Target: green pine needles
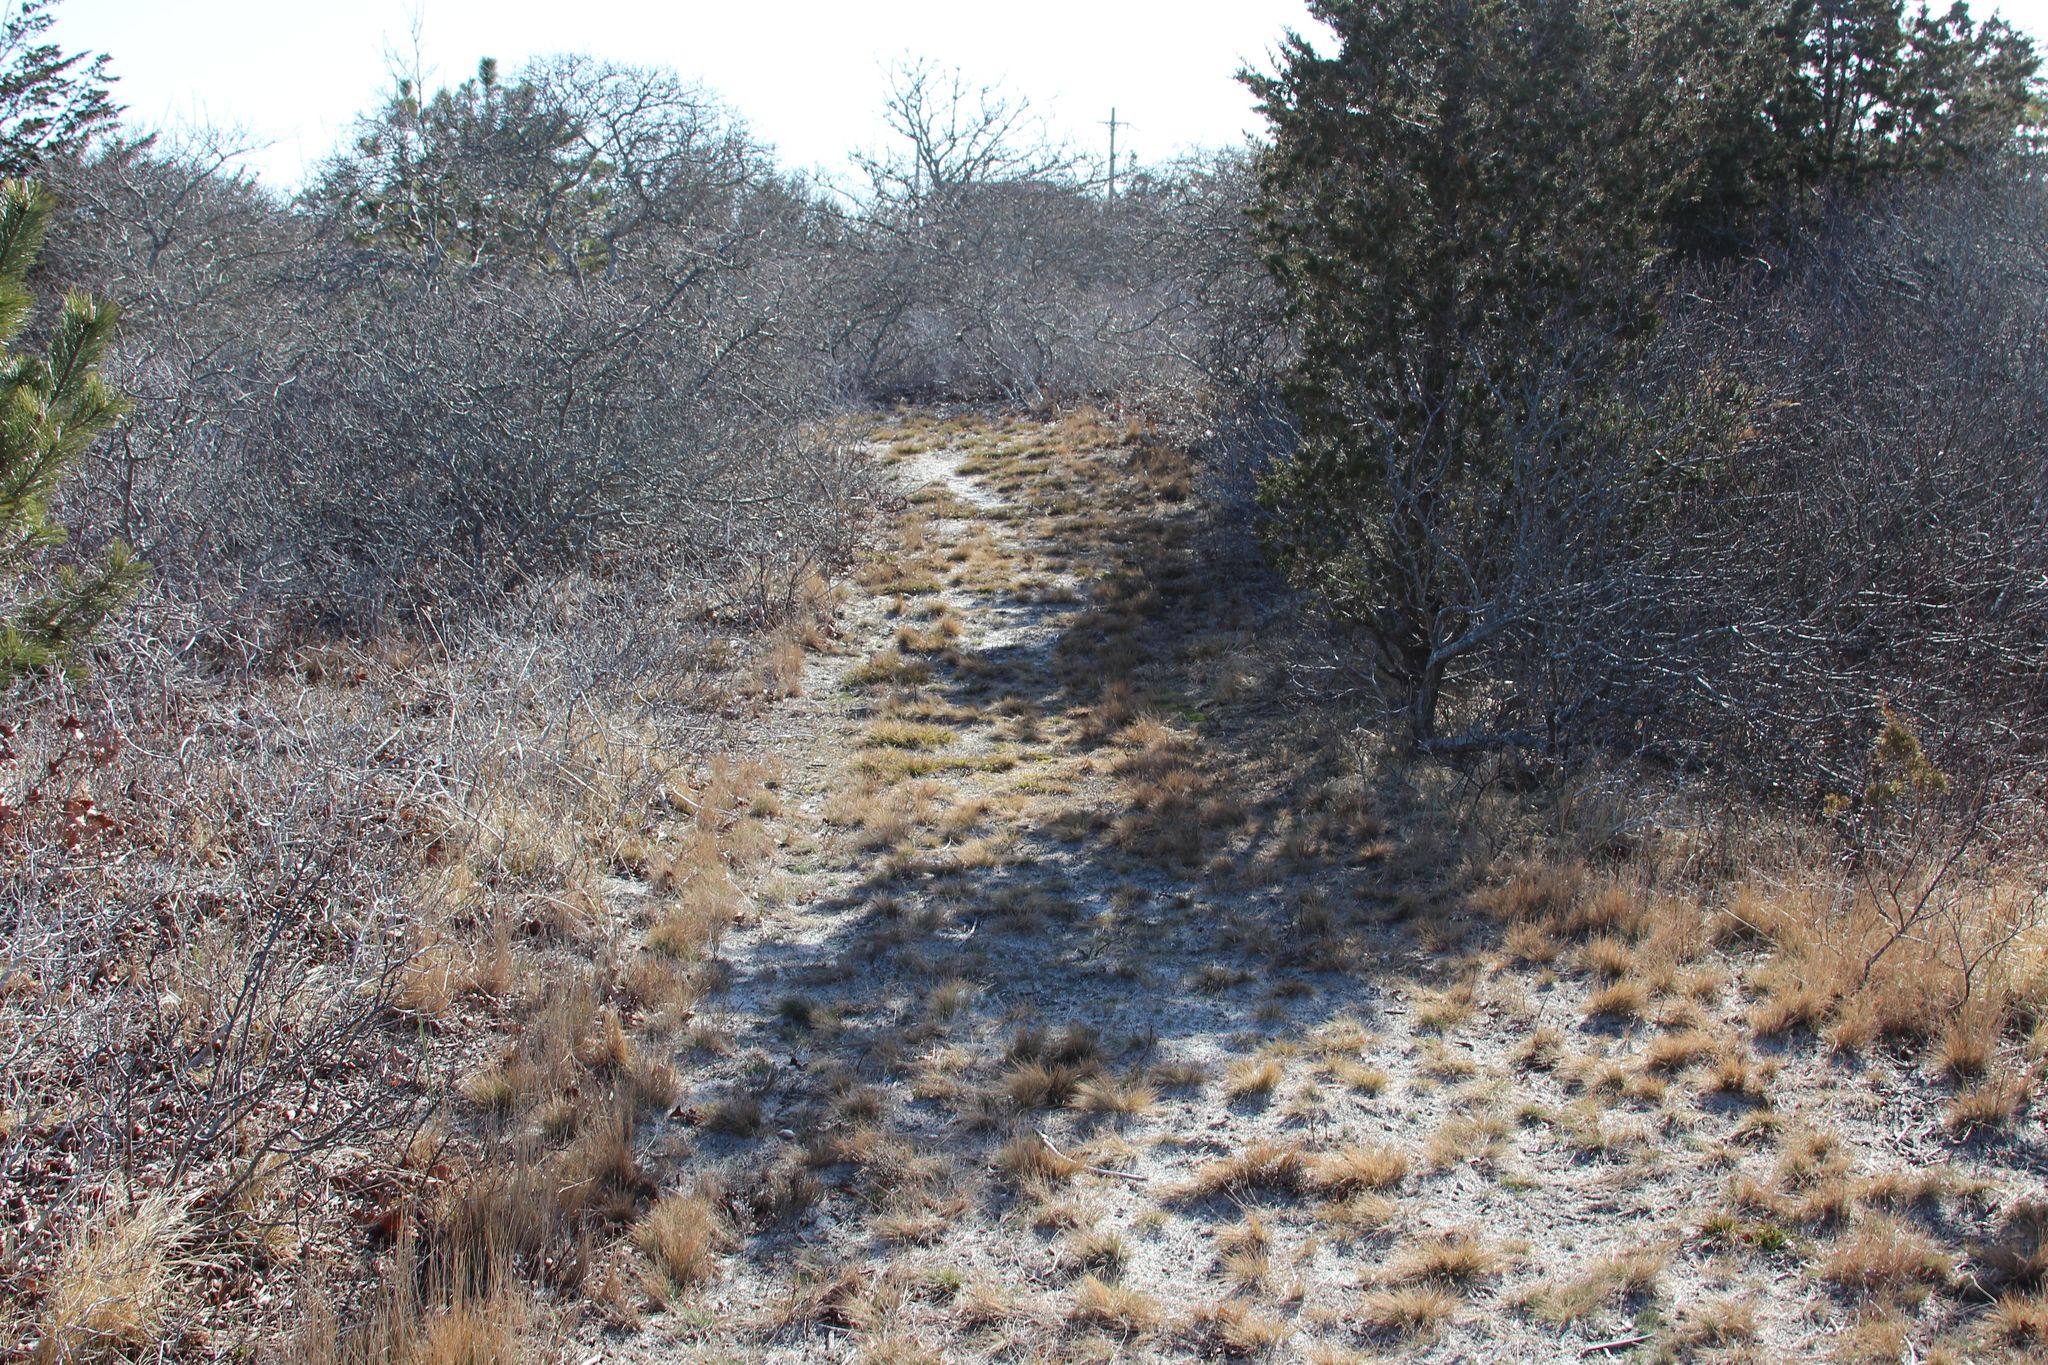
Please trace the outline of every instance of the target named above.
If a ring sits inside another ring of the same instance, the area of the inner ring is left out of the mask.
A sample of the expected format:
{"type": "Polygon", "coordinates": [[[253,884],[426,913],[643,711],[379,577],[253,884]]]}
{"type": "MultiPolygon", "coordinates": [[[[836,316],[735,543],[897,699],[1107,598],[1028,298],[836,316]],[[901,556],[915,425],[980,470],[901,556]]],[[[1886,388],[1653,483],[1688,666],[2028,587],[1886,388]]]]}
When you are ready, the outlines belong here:
{"type": "Polygon", "coordinates": [[[82,650],[104,618],[128,596],[147,569],[124,544],[115,543],[97,566],[52,565],[46,552],[64,540],[64,530],[50,520],[49,504],[61,482],[90,444],[120,417],[126,405],[98,373],[98,366],[114,334],[117,306],[76,292],[68,295],[51,331],[46,355],[22,353],[16,343],[36,303],[27,282],[52,210],[50,195],[29,181],[0,180],[0,688],[11,687],[31,674],[53,668],[78,669],[82,650]]]}

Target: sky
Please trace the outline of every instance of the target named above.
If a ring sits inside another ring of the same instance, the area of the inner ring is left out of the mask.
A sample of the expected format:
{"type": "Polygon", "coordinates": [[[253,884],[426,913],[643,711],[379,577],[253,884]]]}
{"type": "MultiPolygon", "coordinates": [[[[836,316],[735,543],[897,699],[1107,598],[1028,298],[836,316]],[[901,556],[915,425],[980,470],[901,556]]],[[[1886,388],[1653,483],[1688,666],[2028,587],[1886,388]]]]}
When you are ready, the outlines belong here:
{"type": "MultiPolygon", "coordinates": [[[[280,190],[297,186],[307,168],[346,139],[356,115],[374,105],[397,61],[448,84],[470,76],[481,56],[495,57],[507,73],[535,55],[577,51],[632,64],[669,67],[716,93],[795,169],[844,174],[848,152],[885,143],[881,112],[890,64],[917,55],[1029,99],[1057,135],[1100,158],[1112,108],[1123,126],[1120,148],[1157,161],[1191,148],[1233,145],[1256,127],[1248,93],[1232,77],[1242,65],[1265,66],[1274,45],[1289,27],[1317,35],[1303,0],[1058,0],[997,4],[982,0],[378,0],[60,0],[54,36],[64,48],[108,52],[131,121],[154,128],[205,125],[239,128],[256,148],[247,164],[280,190]]],[[[2048,34],[2048,0],[2004,0],[1995,9],[2036,35],[2048,34]]]]}
{"type": "Polygon", "coordinates": [[[64,49],[107,52],[130,121],[155,128],[195,125],[236,126],[262,147],[249,162],[268,182],[286,189],[347,136],[355,116],[375,103],[395,56],[412,66],[416,25],[424,69],[445,84],[469,77],[481,56],[494,56],[508,73],[532,56],[569,51],[674,70],[718,93],[791,168],[843,173],[849,150],[879,147],[887,137],[880,118],[890,64],[916,54],[1031,101],[1057,135],[1101,156],[1112,108],[1121,124],[1119,148],[1158,161],[1187,149],[1236,144],[1256,123],[1248,94],[1232,77],[1243,64],[1262,65],[1287,28],[1313,30],[1303,0],[1051,0],[1002,4],[965,0],[340,0],[60,0],[53,36],[64,49]]]}

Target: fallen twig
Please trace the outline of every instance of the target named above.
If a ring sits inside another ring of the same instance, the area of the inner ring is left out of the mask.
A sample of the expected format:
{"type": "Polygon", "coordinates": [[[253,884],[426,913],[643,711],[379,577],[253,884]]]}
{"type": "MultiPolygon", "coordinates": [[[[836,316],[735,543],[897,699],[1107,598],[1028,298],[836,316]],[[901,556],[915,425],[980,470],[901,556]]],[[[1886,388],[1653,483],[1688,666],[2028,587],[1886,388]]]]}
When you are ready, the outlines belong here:
{"type": "Polygon", "coordinates": [[[1639,1334],[1612,1339],[1588,1345],[1580,1351],[1581,1357],[1622,1349],[1645,1343],[1653,1339],[1650,1334],[1639,1334]]]}
{"type": "MultiPolygon", "coordinates": [[[[1140,1173],[1121,1171],[1083,1163],[1081,1168],[1090,1173],[1143,1183],[1150,1178],[1140,1173]]],[[[1062,1151],[1043,1130],[1036,1130],[1037,1134],[1050,1152],[1063,1161],[1073,1161],[1077,1159],[1062,1151]]]]}

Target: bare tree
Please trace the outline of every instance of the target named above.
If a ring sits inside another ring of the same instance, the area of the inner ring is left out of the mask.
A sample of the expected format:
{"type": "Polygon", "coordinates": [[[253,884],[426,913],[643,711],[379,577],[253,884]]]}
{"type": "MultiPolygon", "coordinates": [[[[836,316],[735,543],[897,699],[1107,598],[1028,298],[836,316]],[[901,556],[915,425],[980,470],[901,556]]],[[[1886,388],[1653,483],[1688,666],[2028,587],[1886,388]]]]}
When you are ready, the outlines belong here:
{"type": "Polygon", "coordinates": [[[870,210],[884,217],[902,215],[915,224],[951,209],[973,191],[1012,182],[1064,180],[1080,162],[1074,153],[1051,143],[1043,119],[1034,112],[1028,99],[1008,94],[993,85],[974,85],[959,69],[945,70],[923,59],[901,62],[891,70],[883,117],[901,144],[887,151],[856,153],[855,162],[870,179],[870,210]]]}

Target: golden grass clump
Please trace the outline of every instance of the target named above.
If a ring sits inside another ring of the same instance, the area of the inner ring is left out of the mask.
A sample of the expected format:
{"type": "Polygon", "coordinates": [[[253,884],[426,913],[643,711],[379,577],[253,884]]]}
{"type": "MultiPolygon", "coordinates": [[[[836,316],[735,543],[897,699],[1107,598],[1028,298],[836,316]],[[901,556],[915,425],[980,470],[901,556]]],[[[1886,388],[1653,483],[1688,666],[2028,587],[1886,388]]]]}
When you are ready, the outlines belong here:
{"type": "Polygon", "coordinates": [[[1455,1030],[1471,1020],[1476,1011],[1476,994],[1474,986],[1469,981],[1460,983],[1446,991],[1425,996],[1417,1002],[1414,1011],[1417,1029],[1422,1032],[1445,1033],[1455,1030]]]}
{"type": "Polygon", "coordinates": [[[1396,1149],[1370,1144],[1355,1144],[1314,1157],[1309,1166],[1309,1181],[1321,1192],[1340,1196],[1368,1192],[1381,1192],[1398,1186],[1410,1172],[1407,1156],[1396,1149]]]}
{"type": "Polygon", "coordinates": [[[130,1208],[112,1204],[80,1225],[52,1272],[37,1321],[39,1339],[31,1359],[38,1363],[118,1361],[160,1339],[174,1305],[173,1278],[189,1222],[184,1205],[172,1198],[157,1194],[130,1208]]]}
{"type": "Polygon", "coordinates": [[[994,1163],[998,1169],[1021,1181],[1059,1182],[1067,1180],[1087,1169],[1087,1163],[1057,1150],[1037,1132],[1028,1130],[1017,1133],[996,1152],[994,1163]]]}
{"type": "Polygon", "coordinates": [[[1261,1310],[1240,1298],[1228,1297],[1210,1305],[1198,1306],[1189,1315],[1188,1326],[1192,1334],[1212,1342],[1226,1358],[1270,1358],[1293,1334],[1293,1328],[1277,1314],[1261,1310]]]}
{"type": "Polygon", "coordinates": [[[1426,1233],[1409,1240],[1382,1269],[1378,1277],[1382,1284],[1401,1286],[1434,1285],[1441,1287],[1462,1287],[1497,1274],[1504,1267],[1502,1254],[1471,1234],[1459,1229],[1426,1233]]]}
{"type": "Polygon", "coordinates": [[[1643,1056],[1643,1064],[1646,1070],[1657,1073],[1674,1073],[1713,1059],[1721,1054],[1722,1042],[1712,1034],[1697,1028],[1680,1033],[1660,1035],[1646,1047],[1643,1056]]]}
{"type": "Polygon", "coordinates": [[[1650,993],[1646,985],[1639,980],[1623,979],[1612,983],[1590,994],[1584,1003],[1583,1012],[1590,1017],[1629,1021],[1641,1019],[1649,1009],[1650,993]]]}
{"type": "Polygon", "coordinates": [[[715,1201],[702,1190],[665,1196],[634,1224],[629,1239],[647,1258],[658,1279],[657,1286],[661,1297],[702,1284],[712,1278],[717,1269],[716,1250],[725,1236],[721,1216],[715,1201]]]}
{"type": "Polygon", "coordinates": [[[1496,1114],[1453,1115],[1434,1131],[1425,1144],[1425,1156],[1430,1169],[1443,1170],[1464,1161],[1490,1163],[1500,1160],[1507,1152],[1506,1136],[1510,1130],[1506,1120],[1496,1114]]]}
{"type": "Polygon", "coordinates": [[[1540,1288],[1529,1300],[1531,1308],[1539,1319],[1561,1326],[1575,1322],[1599,1310],[1652,1293],[1668,1259],[1662,1250],[1645,1248],[1624,1251],[1600,1257],[1579,1274],[1561,1282],[1540,1288]]]}
{"type": "Polygon", "coordinates": [[[800,696],[806,655],[802,641],[789,636],[783,636],[771,644],[762,662],[762,689],[772,699],[785,699],[800,696]]]}
{"type": "Polygon", "coordinates": [[[1236,1196],[1262,1192],[1290,1194],[1301,1190],[1307,1171],[1307,1157],[1299,1144],[1259,1140],[1233,1154],[1204,1164],[1170,1196],[1185,1202],[1223,1195],[1236,1196]]]}
{"type": "Polygon", "coordinates": [[[1224,1092],[1233,1101],[1268,1097],[1284,1078],[1284,1070],[1279,1060],[1270,1057],[1242,1059],[1227,1066],[1224,1081],[1224,1092]]]}
{"type": "Polygon", "coordinates": [[[1022,1109],[1044,1109],[1064,1106],[1075,1097],[1078,1087],[1087,1073],[1083,1067],[1064,1062],[1031,1060],[1018,1063],[1001,1081],[1001,1090],[1013,1104],[1022,1109]]]}
{"type": "Polygon", "coordinates": [[[1512,867],[1504,879],[1474,896],[1479,907],[1509,923],[1534,922],[1562,924],[1584,890],[1588,874],[1583,864],[1531,858],[1512,867]]]}
{"type": "Polygon", "coordinates": [[[2024,1296],[2009,1294],[2001,1297],[1988,1315],[1985,1324],[1987,1333],[1994,1342],[2011,1347],[2038,1350],[2048,1346],[2048,1297],[2037,1295],[2024,1296]]]}
{"type": "Polygon", "coordinates": [[[1093,1115],[1132,1118],[1148,1112],[1157,1103],[1157,1090],[1139,1078],[1119,1079],[1105,1074],[1084,1079],[1077,1084],[1070,1102],[1074,1108],[1093,1115]]]}
{"type": "Polygon", "coordinates": [[[1460,1300],[1453,1294],[1438,1286],[1425,1284],[1370,1291],[1361,1296],[1357,1310],[1358,1320],[1371,1331],[1383,1334],[1417,1337],[1433,1334],[1452,1318],[1459,1308],[1460,1300]]]}
{"type": "Polygon", "coordinates": [[[1083,1276],[1076,1287],[1072,1317],[1075,1321],[1109,1327],[1128,1332],[1144,1332],[1156,1327],[1162,1319],[1162,1311],[1156,1299],[1147,1293],[1116,1284],[1090,1273],[1083,1276]]]}
{"type": "Polygon", "coordinates": [[[2007,1128],[2028,1103],[2030,1087],[2024,1077],[1997,1078],[1968,1091],[1951,1102],[1944,1114],[1944,1124],[1952,1134],[1965,1137],[1984,1131],[2007,1128]]]}
{"type": "Polygon", "coordinates": [[[1911,1225],[1889,1217],[1875,1215],[1862,1221],[1830,1250],[1819,1267],[1820,1279],[1841,1289],[1866,1296],[1900,1297],[1916,1301],[1933,1289],[1947,1285],[1956,1270],[1950,1257],[1924,1234],[1911,1225]]]}

